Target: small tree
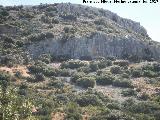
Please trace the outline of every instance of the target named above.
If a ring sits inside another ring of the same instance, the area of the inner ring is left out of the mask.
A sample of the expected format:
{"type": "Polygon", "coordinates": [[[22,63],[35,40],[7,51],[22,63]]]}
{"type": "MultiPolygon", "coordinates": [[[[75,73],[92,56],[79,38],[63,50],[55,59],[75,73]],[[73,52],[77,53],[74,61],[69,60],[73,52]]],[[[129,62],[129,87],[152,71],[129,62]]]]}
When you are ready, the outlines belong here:
{"type": "Polygon", "coordinates": [[[32,103],[27,99],[21,97],[17,94],[16,89],[11,88],[9,85],[10,78],[3,74],[0,74],[0,82],[1,80],[0,85],[0,119],[3,120],[12,120],[25,119],[29,119],[31,116],[32,110],[31,112],[32,107],[32,103]]]}

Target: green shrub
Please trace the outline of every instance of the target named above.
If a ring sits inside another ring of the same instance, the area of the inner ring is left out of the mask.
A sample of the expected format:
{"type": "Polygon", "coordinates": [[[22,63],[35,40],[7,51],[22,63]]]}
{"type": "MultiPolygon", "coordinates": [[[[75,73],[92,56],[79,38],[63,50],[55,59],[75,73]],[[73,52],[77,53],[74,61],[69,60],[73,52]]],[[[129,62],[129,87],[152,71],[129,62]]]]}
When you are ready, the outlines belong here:
{"type": "Polygon", "coordinates": [[[92,94],[88,94],[86,95],[82,95],[77,98],[76,102],[82,107],[89,106],[90,105],[97,106],[102,105],[102,102],[96,95],[92,94]]]}
{"type": "Polygon", "coordinates": [[[110,68],[110,72],[113,74],[120,74],[121,72],[121,67],[117,66],[113,66],[110,68]]]}
{"type": "Polygon", "coordinates": [[[95,78],[91,77],[81,77],[83,78],[79,78],[76,83],[77,85],[82,87],[85,88],[91,87],[92,89],[94,87],[96,82],[95,83],[95,78]]]}
{"type": "Polygon", "coordinates": [[[154,72],[150,70],[144,70],[143,72],[143,76],[146,77],[157,77],[157,74],[154,72]]]}
{"type": "Polygon", "coordinates": [[[145,93],[142,93],[138,98],[145,101],[149,99],[150,98],[149,94],[145,93]]]}
{"type": "Polygon", "coordinates": [[[91,61],[92,59],[92,57],[90,56],[82,56],[78,59],[82,60],[91,61]]]}
{"type": "Polygon", "coordinates": [[[82,72],[87,73],[87,74],[91,72],[91,71],[90,67],[86,66],[87,67],[81,67],[77,69],[78,72],[82,72]]]}
{"type": "Polygon", "coordinates": [[[63,82],[59,80],[54,80],[56,81],[50,81],[52,82],[48,83],[48,86],[53,87],[58,89],[62,89],[64,87],[64,83],[63,82]]]}
{"type": "Polygon", "coordinates": [[[132,84],[133,83],[129,80],[125,79],[117,79],[113,81],[113,86],[121,87],[128,88],[133,87],[132,84]]]}
{"type": "Polygon", "coordinates": [[[34,82],[40,82],[45,80],[45,76],[42,74],[35,74],[35,78],[34,82]]]}
{"type": "Polygon", "coordinates": [[[114,79],[115,79],[113,76],[109,75],[100,75],[102,76],[97,76],[96,79],[96,83],[100,85],[108,85],[112,84],[114,79]]]}
{"type": "Polygon", "coordinates": [[[112,65],[112,61],[110,60],[100,60],[98,64],[98,67],[101,69],[105,68],[112,65]]]}
{"type": "Polygon", "coordinates": [[[52,20],[53,25],[54,24],[59,24],[59,20],[54,18],[52,20]]]}
{"type": "Polygon", "coordinates": [[[68,69],[57,69],[57,76],[68,77],[72,76],[71,75],[71,74],[68,69]]]}
{"type": "Polygon", "coordinates": [[[132,77],[137,77],[135,78],[140,77],[142,76],[142,70],[140,69],[135,69],[131,70],[132,77]]]}
{"type": "Polygon", "coordinates": [[[64,27],[63,31],[66,33],[69,33],[70,28],[68,27],[64,27]]]}
{"type": "Polygon", "coordinates": [[[126,97],[127,96],[136,96],[137,94],[137,92],[133,89],[126,89],[128,90],[123,90],[121,94],[126,97]]]}
{"type": "Polygon", "coordinates": [[[77,19],[78,18],[74,15],[70,14],[66,14],[59,16],[61,17],[65,20],[76,21],[77,19]]]}
{"type": "Polygon", "coordinates": [[[139,102],[141,103],[134,104],[131,106],[131,110],[129,110],[135,113],[139,113],[150,114],[156,111],[160,110],[160,106],[157,104],[153,102],[139,102]]]}
{"type": "Polygon", "coordinates": [[[114,65],[118,65],[122,67],[127,66],[129,65],[129,61],[125,60],[116,60],[115,62],[114,60],[114,65]]]}
{"type": "Polygon", "coordinates": [[[99,19],[97,20],[96,20],[93,22],[97,25],[106,25],[106,23],[105,19],[99,19]]]}
{"type": "Polygon", "coordinates": [[[153,63],[153,68],[155,72],[159,72],[160,70],[160,63],[153,63]]]}
{"type": "Polygon", "coordinates": [[[77,60],[69,60],[71,61],[64,62],[61,64],[61,68],[67,68],[74,69],[82,67],[84,67],[88,66],[88,62],[77,60]]]}
{"type": "Polygon", "coordinates": [[[131,76],[127,73],[124,73],[120,76],[123,78],[129,78],[131,76]]]}
{"type": "Polygon", "coordinates": [[[53,33],[47,32],[45,33],[32,34],[27,37],[28,41],[34,42],[39,41],[46,40],[44,39],[54,38],[54,37],[53,33]]]}
{"type": "Polygon", "coordinates": [[[79,72],[74,74],[73,75],[71,78],[71,82],[76,83],[78,79],[83,77],[87,75],[83,72],[79,72]]]}
{"type": "Polygon", "coordinates": [[[89,66],[91,70],[91,72],[94,72],[98,70],[99,69],[98,64],[98,63],[92,61],[89,66]]]}
{"type": "Polygon", "coordinates": [[[75,103],[71,103],[67,104],[67,105],[65,109],[67,116],[66,114],[65,119],[70,120],[82,120],[82,115],[80,114],[81,110],[79,106],[75,103]]]}
{"type": "Polygon", "coordinates": [[[38,59],[47,64],[49,64],[50,63],[52,58],[50,54],[44,54],[40,55],[38,59]]]}
{"type": "Polygon", "coordinates": [[[107,108],[112,109],[120,110],[120,108],[121,108],[119,103],[113,102],[108,104],[107,103],[107,108]]]}

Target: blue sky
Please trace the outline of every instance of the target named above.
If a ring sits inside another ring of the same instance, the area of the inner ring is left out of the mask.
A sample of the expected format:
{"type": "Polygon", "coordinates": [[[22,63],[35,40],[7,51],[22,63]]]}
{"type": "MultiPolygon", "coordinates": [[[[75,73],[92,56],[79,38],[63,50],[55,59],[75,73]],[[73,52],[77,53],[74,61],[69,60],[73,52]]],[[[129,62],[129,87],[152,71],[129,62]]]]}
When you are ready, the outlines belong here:
{"type": "Polygon", "coordinates": [[[5,6],[12,5],[38,5],[41,3],[56,3],[67,2],[80,4],[92,6],[100,8],[103,8],[111,11],[116,13],[122,17],[134,20],[135,21],[140,22],[140,24],[146,28],[149,35],[153,40],[158,41],[160,42],[160,5],[160,0],[159,1],[158,3],[154,3],[150,4],[151,3],[141,4],[143,3],[139,4],[102,4],[82,4],[83,0],[0,0],[0,4],[5,6]]]}

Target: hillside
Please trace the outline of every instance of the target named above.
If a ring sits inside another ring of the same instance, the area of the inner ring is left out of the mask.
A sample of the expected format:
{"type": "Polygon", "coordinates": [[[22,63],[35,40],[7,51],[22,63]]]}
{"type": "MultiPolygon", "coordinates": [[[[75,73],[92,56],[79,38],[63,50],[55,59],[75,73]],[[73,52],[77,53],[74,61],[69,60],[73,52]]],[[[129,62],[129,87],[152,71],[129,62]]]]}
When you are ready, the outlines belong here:
{"type": "Polygon", "coordinates": [[[160,43],[154,41],[150,38],[145,29],[137,22],[128,19],[122,18],[116,14],[110,11],[91,7],[68,3],[57,3],[55,4],[42,4],[35,6],[8,6],[6,7],[0,6],[0,109],[0,120],[61,120],[160,120],[160,43]]]}

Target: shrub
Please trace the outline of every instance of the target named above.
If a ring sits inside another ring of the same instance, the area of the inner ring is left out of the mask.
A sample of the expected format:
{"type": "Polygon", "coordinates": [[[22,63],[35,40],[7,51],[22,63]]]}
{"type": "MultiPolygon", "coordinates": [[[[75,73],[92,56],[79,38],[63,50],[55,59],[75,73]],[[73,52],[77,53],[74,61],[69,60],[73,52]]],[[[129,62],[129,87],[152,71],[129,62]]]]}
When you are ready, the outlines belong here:
{"type": "Polygon", "coordinates": [[[98,65],[100,69],[104,68],[108,66],[112,66],[112,61],[110,60],[101,60],[99,64],[98,65]]]}
{"type": "Polygon", "coordinates": [[[99,19],[97,20],[96,20],[93,22],[97,25],[106,25],[106,23],[105,19],[99,19]]]}
{"type": "Polygon", "coordinates": [[[145,101],[149,99],[150,98],[149,94],[145,93],[142,93],[138,98],[142,100],[146,100],[145,101]]]}
{"type": "Polygon", "coordinates": [[[139,113],[150,114],[154,112],[155,111],[160,110],[160,106],[157,104],[153,102],[140,102],[136,104],[134,104],[131,106],[131,110],[130,111],[135,113],[139,113]]]}
{"type": "Polygon", "coordinates": [[[153,63],[153,67],[155,72],[159,72],[160,70],[160,63],[153,63]]]}
{"type": "Polygon", "coordinates": [[[76,83],[77,85],[82,87],[85,88],[91,87],[92,89],[94,87],[96,82],[95,83],[95,79],[92,77],[81,77],[83,78],[79,78],[76,83]]]}
{"type": "Polygon", "coordinates": [[[115,109],[120,110],[120,104],[115,102],[114,102],[107,104],[107,108],[111,109],[115,109]]]}
{"type": "Polygon", "coordinates": [[[98,76],[96,79],[96,83],[100,85],[108,85],[112,84],[112,83],[114,79],[114,77],[110,75],[100,75],[102,76],[98,76]]]}
{"type": "Polygon", "coordinates": [[[114,61],[114,65],[118,65],[122,67],[127,66],[129,65],[129,61],[125,60],[116,60],[118,61],[114,61]]]}
{"type": "Polygon", "coordinates": [[[47,32],[45,33],[31,34],[32,35],[28,36],[28,40],[33,42],[38,41],[40,41],[51,38],[55,38],[54,37],[53,33],[47,32]]]}
{"type": "Polygon", "coordinates": [[[110,68],[110,72],[114,74],[120,74],[121,72],[121,68],[118,66],[113,66],[110,68]]]}
{"type": "Polygon", "coordinates": [[[127,96],[136,96],[137,94],[137,92],[133,89],[126,89],[128,90],[123,90],[121,94],[126,97],[127,96]]]}
{"type": "Polygon", "coordinates": [[[80,59],[81,60],[91,61],[92,59],[92,57],[90,56],[81,56],[80,59]]]}
{"type": "Polygon", "coordinates": [[[138,69],[134,69],[132,70],[131,71],[132,77],[141,77],[142,75],[142,70],[138,69]]]}
{"type": "Polygon", "coordinates": [[[74,15],[70,14],[66,14],[59,16],[61,17],[65,20],[76,21],[77,19],[78,18],[74,15]]]}
{"type": "Polygon", "coordinates": [[[65,119],[72,120],[81,120],[82,119],[82,115],[80,113],[81,111],[79,107],[76,103],[69,103],[69,105],[68,103],[65,109],[65,110],[67,114],[65,117],[65,119]]]}
{"type": "Polygon", "coordinates": [[[63,82],[59,80],[54,80],[56,81],[50,81],[52,82],[48,83],[48,87],[49,86],[59,89],[62,89],[64,87],[64,83],[63,82]]]}
{"type": "Polygon", "coordinates": [[[77,72],[79,73],[75,73],[71,78],[71,81],[74,83],[76,83],[78,79],[84,77],[85,75],[85,73],[83,72],[77,72]]]}
{"type": "Polygon", "coordinates": [[[42,15],[44,16],[41,17],[41,21],[45,23],[50,24],[51,23],[51,19],[47,16],[42,15]]]}
{"type": "Polygon", "coordinates": [[[16,43],[17,47],[23,47],[24,44],[23,41],[17,40],[16,43]]]}
{"type": "Polygon", "coordinates": [[[67,55],[58,55],[53,57],[53,60],[60,62],[69,60],[70,58],[71,60],[71,56],[66,54],[67,55]]]}
{"type": "Polygon", "coordinates": [[[70,70],[64,69],[58,69],[57,72],[57,76],[68,77],[71,75],[69,71],[70,70]]]}
{"type": "Polygon", "coordinates": [[[98,70],[99,69],[98,64],[98,63],[92,61],[90,64],[90,66],[89,66],[91,70],[91,72],[94,72],[98,70]]]}
{"type": "Polygon", "coordinates": [[[144,70],[143,72],[143,76],[146,77],[157,77],[157,74],[154,72],[150,70],[144,70]]]}
{"type": "Polygon", "coordinates": [[[43,74],[48,77],[55,76],[57,76],[57,70],[52,68],[44,68],[43,70],[43,74]]]}
{"type": "Polygon", "coordinates": [[[113,81],[113,86],[121,87],[128,88],[133,87],[132,84],[133,83],[129,80],[125,79],[121,80],[122,79],[117,79],[113,81]]]}
{"type": "Polygon", "coordinates": [[[69,60],[71,61],[64,62],[61,64],[61,68],[67,68],[74,69],[82,67],[84,67],[88,66],[88,62],[77,60],[69,60]]]}
{"type": "Polygon", "coordinates": [[[68,27],[64,27],[63,31],[66,33],[69,33],[70,28],[68,27]]]}
{"type": "Polygon", "coordinates": [[[46,32],[45,35],[45,37],[49,39],[50,38],[54,38],[54,34],[50,32],[46,32]]]}
{"type": "Polygon", "coordinates": [[[47,64],[49,64],[51,62],[51,58],[52,58],[50,54],[43,54],[41,55],[40,55],[38,59],[47,64]]]}
{"type": "Polygon", "coordinates": [[[102,102],[96,95],[92,94],[88,94],[86,95],[82,95],[78,97],[76,101],[81,107],[85,107],[86,106],[91,105],[95,106],[102,105],[102,102]]]}
{"type": "Polygon", "coordinates": [[[76,70],[79,72],[90,73],[91,70],[90,67],[86,66],[88,67],[81,67],[76,70]]]}
{"type": "Polygon", "coordinates": [[[54,18],[52,20],[53,25],[54,24],[59,24],[59,20],[54,18]]]}
{"type": "Polygon", "coordinates": [[[40,82],[45,80],[45,76],[42,74],[35,74],[35,81],[33,82],[40,82]]]}
{"type": "Polygon", "coordinates": [[[125,73],[124,73],[120,76],[123,78],[129,78],[130,77],[129,74],[125,73]]]}

